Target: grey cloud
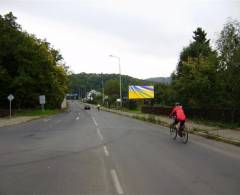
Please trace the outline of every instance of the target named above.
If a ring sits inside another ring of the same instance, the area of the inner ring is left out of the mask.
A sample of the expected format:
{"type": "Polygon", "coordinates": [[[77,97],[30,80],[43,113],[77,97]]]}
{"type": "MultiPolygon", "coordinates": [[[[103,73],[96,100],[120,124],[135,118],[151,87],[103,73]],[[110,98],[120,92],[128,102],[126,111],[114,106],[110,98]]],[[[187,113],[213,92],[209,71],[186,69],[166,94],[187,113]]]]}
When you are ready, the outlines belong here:
{"type": "MultiPolygon", "coordinates": [[[[68,2],[44,1],[8,1],[8,5],[12,3],[11,7],[18,9],[25,13],[50,20],[54,20],[66,25],[66,29],[70,25],[89,29],[99,33],[119,38],[127,42],[134,51],[137,52],[149,54],[157,56],[171,56],[178,55],[179,50],[188,43],[191,38],[193,29],[182,30],[187,27],[185,26],[188,21],[181,21],[181,17],[176,15],[169,10],[168,15],[162,15],[160,19],[158,19],[151,23],[145,20],[144,17],[133,16],[128,13],[121,12],[120,10],[113,10],[105,8],[93,3],[85,1],[80,1],[77,3],[72,1],[68,2]],[[177,23],[182,23],[181,29],[173,27],[172,21],[174,21],[175,19],[177,23]]],[[[220,23],[224,23],[224,21],[219,21],[223,18],[218,14],[222,12],[221,8],[237,7],[235,6],[240,4],[233,1],[227,4],[227,7],[216,5],[217,1],[215,1],[215,6],[214,3],[202,3],[201,1],[197,3],[192,3],[192,10],[189,10],[192,15],[192,22],[201,26],[201,24],[211,28],[211,22],[215,21],[220,23]],[[220,10],[211,10],[212,6],[216,7],[220,10]],[[200,17],[201,13],[205,13],[206,14],[200,17]],[[209,5],[209,10],[204,10],[208,7],[209,5]]],[[[230,10],[227,10],[224,16],[228,14],[230,10]]],[[[187,9],[181,11],[185,12],[188,11],[187,9]]],[[[144,15],[149,14],[148,13],[141,13],[144,15]]],[[[223,1],[219,3],[224,3],[223,1]]]]}
{"type": "MultiPolygon", "coordinates": [[[[45,3],[39,2],[32,2],[28,1],[28,3],[24,2],[15,2],[13,7],[18,9],[25,13],[38,17],[44,18],[47,20],[55,20],[63,24],[66,24],[66,28],[70,25],[91,29],[92,30],[104,34],[108,34],[130,43],[131,48],[136,52],[151,54],[157,56],[161,55],[166,56],[172,55],[172,51],[179,47],[179,37],[186,36],[182,33],[176,31],[173,36],[169,36],[169,32],[166,32],[166,26],[161,26],[163,22],[168,22],[168,18],[164,18],[157,24],[151,24],[143,19],[144,17],[139,18],[122,13],[107,9],[99,8],[91,4],[85,2],[81,3],[77,3],[69,2],[71,3],[62,2],[58,3],[54,2],[45,3]]],[[[168,25],[172,25],[170,22],[168,25]]]]}

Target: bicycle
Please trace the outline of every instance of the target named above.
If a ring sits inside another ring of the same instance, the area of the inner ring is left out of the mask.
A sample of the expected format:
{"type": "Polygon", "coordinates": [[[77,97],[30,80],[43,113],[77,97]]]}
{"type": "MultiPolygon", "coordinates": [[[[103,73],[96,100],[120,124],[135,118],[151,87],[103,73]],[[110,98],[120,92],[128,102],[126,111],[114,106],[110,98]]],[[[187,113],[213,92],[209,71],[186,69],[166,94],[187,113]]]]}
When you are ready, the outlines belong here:
{"type": "MultiPolygon", "coordinates": [[[[185,127],[185,124],[182,128],[182,136],[180,136],[180,135],[179,131],[180,133],[179,127],[180,129],[180,124],[178,124],[174,126],[173,127],[173,122],[170,126],[170,134],[173,140],[174,138],[174,141],[177,137],[178,136],[180,137],[182,142],[185,144],[188,142],[188,132],[185,127]]],[[[175,121],[175,118],[174,119],[175,121]]]]}

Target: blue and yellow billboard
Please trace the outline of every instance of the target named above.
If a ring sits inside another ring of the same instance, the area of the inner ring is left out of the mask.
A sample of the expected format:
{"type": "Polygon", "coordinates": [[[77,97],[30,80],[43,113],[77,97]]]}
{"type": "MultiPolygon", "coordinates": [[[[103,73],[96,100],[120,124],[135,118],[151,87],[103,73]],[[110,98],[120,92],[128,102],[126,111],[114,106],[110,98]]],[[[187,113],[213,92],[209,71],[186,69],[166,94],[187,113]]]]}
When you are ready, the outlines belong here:
{"type": "Polygon", "coordinates": [[[129,93],[128,95],[129,99],[150,99],[154,98],[154,86],[138,86],[132,85],[130,86],[129,87],[129,93]]]}

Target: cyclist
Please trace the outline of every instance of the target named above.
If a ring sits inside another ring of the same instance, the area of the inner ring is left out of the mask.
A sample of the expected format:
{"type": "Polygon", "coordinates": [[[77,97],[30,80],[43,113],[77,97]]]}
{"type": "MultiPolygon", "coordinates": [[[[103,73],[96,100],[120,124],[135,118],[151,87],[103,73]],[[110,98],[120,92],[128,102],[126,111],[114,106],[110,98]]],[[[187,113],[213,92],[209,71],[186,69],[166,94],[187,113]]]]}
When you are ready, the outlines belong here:
{"type": "Polygon", "coordinates": [[[100,111],[100,104],[98,104],[97,107],[98,111],[100,111]]]}
{"type": "Polygon", "coordinates": [[[178,124],[180,121],[180,124],[179,131],[178,131],[180,136],[182,136],[182,130],[184,126],[186,120],[186,116],[184,112],[183,108],[180,103],[175,103],[175,105],[171,112],[169,116],[172,117],[174,116],[175,118],[175,120],[172,125],[174,126],[178,124]]]}

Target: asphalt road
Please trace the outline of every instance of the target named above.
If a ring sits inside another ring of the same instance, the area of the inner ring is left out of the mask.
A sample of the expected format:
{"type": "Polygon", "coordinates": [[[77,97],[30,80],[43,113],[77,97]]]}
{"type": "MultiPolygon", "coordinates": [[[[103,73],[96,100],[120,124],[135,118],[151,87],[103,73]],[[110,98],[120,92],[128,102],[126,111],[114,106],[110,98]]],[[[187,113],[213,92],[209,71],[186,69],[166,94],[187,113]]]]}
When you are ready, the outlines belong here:
{"type": "Polygon", "coordinates": [[[240,194],[240,148],[230,145],[209,140],[196,136],[190,135],[190,142],[185,145],[178,141],[170,139],[168,129],[160,126],[110,113],[94,110],[86,111],[76,102],[71,102],[69,112],[15,126],[0,128],[0,194],[5,195],[11,194],[24,195],[59,195],[64,194],[69,195],[82,194],[91,195],[126,194],[130,195],[189,194],[216,194],[221,195],[240,194]]]}

